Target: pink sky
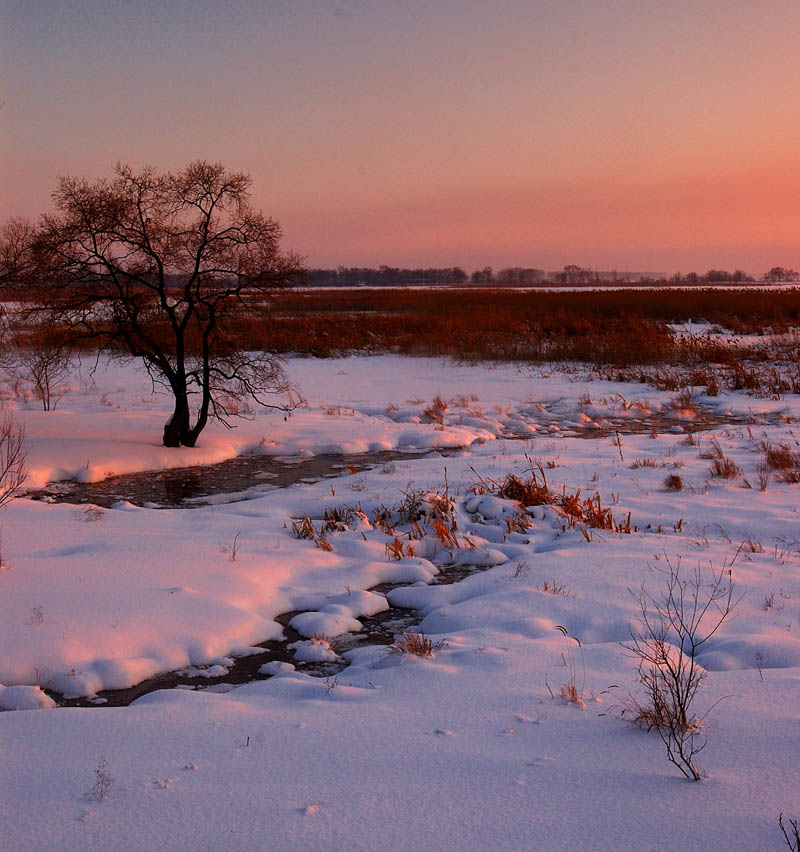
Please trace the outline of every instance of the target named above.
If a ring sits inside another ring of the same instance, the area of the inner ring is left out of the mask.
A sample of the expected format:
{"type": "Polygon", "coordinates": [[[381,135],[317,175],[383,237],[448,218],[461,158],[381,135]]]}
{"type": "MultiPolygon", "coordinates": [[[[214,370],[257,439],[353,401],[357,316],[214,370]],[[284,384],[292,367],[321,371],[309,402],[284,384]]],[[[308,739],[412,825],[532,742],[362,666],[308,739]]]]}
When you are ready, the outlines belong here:
{"type": "Polygon", "coordinates": [[[253,174],[255,203],[282,222],[287,245],[303,253],[311,265],[524,265],[554,268],[573,262],[586,266],[671,272],[722,266],[760,273],[773,264],[800,266],[800,60],[800,16],[795,0],[633,0],[538,2],[323,0],[235,0],[229,3],[74,0],[69,3],[7,0],[2,7],[0,122],[0,218],[45,211],[58,174],[104,177],[117,160],[174,169],[200,156],[253,174]]]}

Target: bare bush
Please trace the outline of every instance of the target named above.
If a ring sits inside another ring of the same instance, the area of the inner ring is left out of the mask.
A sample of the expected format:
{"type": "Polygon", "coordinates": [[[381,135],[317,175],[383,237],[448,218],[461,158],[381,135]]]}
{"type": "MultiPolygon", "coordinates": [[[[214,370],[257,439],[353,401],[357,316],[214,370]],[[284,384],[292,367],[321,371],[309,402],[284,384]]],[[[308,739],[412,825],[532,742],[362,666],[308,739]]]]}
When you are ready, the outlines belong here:
{"type": "Polygon", "coordinates": [[[17,375],[31,382],[44,411],[55,410],[64,393],[63,380],[72,372],[73,362],[70,353],[61,346],[59,341],[50,333],[39,330],[20,336],[16,336],[14,352],[10,359],[17,375]]]}
{"type": "Polygon", "coordinates": [[[654,596],[643,586],[636,597],[640,612],[640,625],[631,631],[631,641],[623,645],[638,659],[639,683],[645,694],[644,701],[632,698],[621,714],[638,726],[657,731],[666,748],[668,758],[689,780],[700,781],[701,775],[694,758],[706,745],[703,720],[713,705],[698,715],[694,707],[696,696],[706,675],[697,658],[704,645],[716,634],[739,600],[733,600],[733,585],[731,569],[712,570],[710,580],[705,582],[699,567],[689,580],[682,576],[680,558],[676,563],[666,557],[666,568],[653,567],[664,575],[665,587],[659,596],[654,596]]]}
{"type": "Polygon", "coordinates": [[[0,420],[0,508],[15,496],[23,484],[27,476],[26,461],[28,450],[24,441],[24,428],[15,422],[11,414],[4,414],[0,420]]]}
{"type": "Polygon", "coordinates": [[[107,762],[105,757],[101,756],[97,766],[94,771],[96,777],[96,781],[92,788],[89,790],[87,795],[100,801],[104,801],[110,796],[113,783],[113,779],[110,774],[107,762]]]}

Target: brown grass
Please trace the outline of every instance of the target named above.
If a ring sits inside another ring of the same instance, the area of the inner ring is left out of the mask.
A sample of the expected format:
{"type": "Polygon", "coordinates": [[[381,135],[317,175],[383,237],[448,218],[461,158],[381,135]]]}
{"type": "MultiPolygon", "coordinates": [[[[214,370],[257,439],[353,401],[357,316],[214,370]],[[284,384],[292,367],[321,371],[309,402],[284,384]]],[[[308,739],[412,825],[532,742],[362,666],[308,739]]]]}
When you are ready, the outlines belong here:
{"type": "MultiPolygon", "coordinates": [[[[749,384],[737,366],[743,351],[707,337],[678,338],[666,323],[700,317],[736,332],[774,330],[781,331],[800,324],[800,297],[791,291],[766,293],[758,290],[707,290],[695,288],[665,292],[645,289],[620,292],[527,293],[505,288],[483,288],[427,290],[358,290],[288,290],[274,293],[267,316],[255,310],[252,316],[239,318],[233,331],[241,347],[326,357],[351,351],[374,352],[389,351],[415,355],[445,355],[467,360],[578,360],[596,364],[635,365],[668,363],[729,365],[734,381],[749,384]]],[[[705,382],[713,393],[713,378],[705,382]]]]}

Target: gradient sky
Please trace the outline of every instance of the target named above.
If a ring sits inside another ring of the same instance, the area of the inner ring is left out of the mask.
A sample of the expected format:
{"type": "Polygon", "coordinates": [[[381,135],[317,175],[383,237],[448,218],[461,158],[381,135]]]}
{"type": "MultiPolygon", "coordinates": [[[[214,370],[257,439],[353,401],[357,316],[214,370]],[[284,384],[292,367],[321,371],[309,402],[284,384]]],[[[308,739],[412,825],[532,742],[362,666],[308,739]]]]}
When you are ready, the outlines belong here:
{"type": "Polygon", "coordinates": [[[284,225],[285,245],[305,254],[310,265],[517,265],[558,268],[570,262],[592,267],[672,272],[736,266],[758,274],[773,265],[800,266],[800,5],[797,0],[352,0],[60,0],[0,0],[0,218],[45,212],[58,175],[107,176],[116,161],[175,169],[199,157],[252,173],[254,202],[284,225]]]}

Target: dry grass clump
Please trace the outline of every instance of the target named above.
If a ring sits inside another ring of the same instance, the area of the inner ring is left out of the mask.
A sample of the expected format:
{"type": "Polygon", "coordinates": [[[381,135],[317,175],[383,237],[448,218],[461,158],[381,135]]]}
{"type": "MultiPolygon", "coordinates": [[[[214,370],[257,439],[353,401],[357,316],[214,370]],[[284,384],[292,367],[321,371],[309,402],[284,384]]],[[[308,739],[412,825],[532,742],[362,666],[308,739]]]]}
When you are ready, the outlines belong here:
{"type": "Polygon", "coordinates": [[[408,557],[413,557],[416,551],[410,541],[404,541],[395,535],[392,540],[385,545],[385,554],[387,558],[397,560],[408,557]]]}
{"type": "Polygon", "coordinates": [[[765,463],[768,468],[779,473],[781,479],[788,483],[795,483],[800,482],[800,454],[794,452],[785,444],[771,444],[765,443],[763,445],[765,463]]]}
{"type": "Polygon", "coordinates": [[[564,514],[570,526],[582,523],[594,528],[625,533],[631,533],[631,518],[629,513],[625,521],[621,522],[614,518],[610,509],[602,506],[599,493],[590,498],[581,498],[580,488],[573,494],[568,494],[564,485],[560,494],[550,489],[541,463],[529,468],[527,478],[510,473],[500,483],[490,479],[481,479],[481,487],[501,498],[515,500],[524,508],[529,506],[548,505],[554,506],[564,514]]]}
{"type": "Polygon", "coordinates": [[[358,514],[357,510],[348,506],[342,507],[326,507],[323,517],[323,521],[320,530],[320,534],[331,532],[340,532],[349,529],[353,524],[358,514]]]}
{"type": "Polygon", "coordinates": [[[681,476],[673,473],[667,476],[664,481],[664,488],[668,491],[672,491],[674,492],[683,490],[684,486],[683,480],[681,476]]]}
{"type": "Polygon", "coordinates": [[[507,474],[504,480],[498,484],[490,481],[490,490],[498,497],[517,501],[523,506],[548,505],[554,503],[554,496],[549,488],[544,471],[541,465],[537,465],[538,473],[532,466],[526,479],[511,473],[507,474]]]}
{"type": "Polygon", "coordinates": [[[661,465],[656,459],[647,457],[649,458],[638,458],[633,461],[629,466],[634,469],[646,467],[651,468],[655,468],[661,465]]]}
{"type": "Polygon", "coordinates": [[[544,581],[541,586],[537,585],[536,589],[545,593],[563,596],[570,596],[570,589],[565,584],[561,584],[553,580],[553,582],[544,581]]]}
{"type": "Polygon", "coordinates": [[[448,407],[446,402],[441,397],[437,395],[429,406],[423,411],[423,415],[431,421],[441,424],[443,423],[443,416],[448,407]]]}
{"type": "Polygon", "coordinates": [[[423,658],[428,658],[433,656],[434,652],[446,646],[446,641],[442,640],[435,644],[424,632],[416,633],[404,633],[401,636],[397,637],[392,644],[388,646],[388,650],[392,653],[417,656],[423,658]]]}
{"type": "MultiPolygon", "coordinates": [[[[582,708],[586,706],[583,697],[586,675],[582,644],[578,638],[570,635],[567,629],[561,625],[556,625],[556,629],[563,635],[565,643],[565,650],[561,654],[562,661],[567,671],[568,679],[566,683],[561,685],[558,696],[566,703],[582,708]],[[578,676],[579,666],[572,642],[577,646],[580,656],[580,686],[578,676]]],[[[545,684],[552,697],[555,698],[553,691],[545,678],[545,684]]]]}
{"type": "Polygon", "coordinates": [[[707,396],[715,396],[719,395],[720,389],[716,372],[710,367],[691,370],[689,374],[689,381],[692,386],[705,386],[707,396]]]}
{"type": "Polygon", "coordinates": [[[726,457],[721,459],[714,459],[710,468],[710,472],[713,477],[728,479],[736,478],[742,474],[741,468],[730,459],[726,457]]]}
{"type": "Polygon", "coordinates": [[[719,441],[715,439],[711,441],[711,451],[701,454],[701,458],[708,458],[712,459],[712,464],[709,471],[711,476],[719,478],[730,479],[738,477],[742,474],[741,468],[731,459],[725,456],[719,441]]]}
{"type": "Polygon", "coordinates": [[[522,577],[527,576],[530,570],[530,565],[527,560],[523,559],[519,559],[516,563],[514,567],[514,571],[511,576],[516,579],[522,577]]]}
{"type": "Polygon", "coordinates": [[[321,526],[319,531],[315,530],[312,520],[308,515],[301,518],[292,520],[292,532],[296,538],[312,540],[317,547],[326,551],[331,552],[333,548],[329,541],[324,537],[325,523],[321,526]]]}
{"type": "Polygon", "coordinates": [[[292,532],[296,538],[303,539],[314,539],[317,537],[317,533],[309,516],[305,516],[301,518],[292,520],[292,532]]]}
{"type": "Polygon", "coordinates": [[[514,533],[524,533],[532,527],[532,522],[527,512],[520,510],[513,515],[505,516],[504,520],[509,534],[514,533]]]}

